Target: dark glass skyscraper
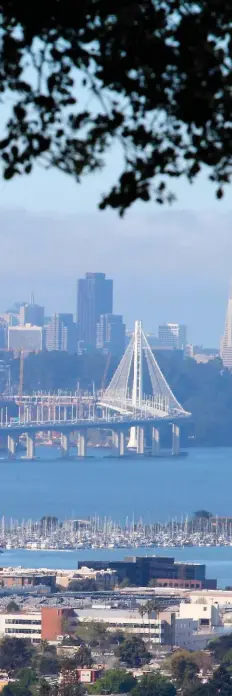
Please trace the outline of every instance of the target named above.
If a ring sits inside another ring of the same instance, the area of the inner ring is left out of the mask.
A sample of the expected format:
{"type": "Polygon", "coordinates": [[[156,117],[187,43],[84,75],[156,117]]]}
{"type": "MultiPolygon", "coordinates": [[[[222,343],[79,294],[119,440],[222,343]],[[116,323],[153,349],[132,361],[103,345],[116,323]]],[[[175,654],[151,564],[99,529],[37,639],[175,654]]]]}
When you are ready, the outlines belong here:
{"type": "Polygon", "coordinates": [[[86,348],[96,348],[97,323],[102,314],[112,314],[113,308],[113,281],[106,278],[104,273],[86,273],[85,278],[78,280],[77,297],[77,314],[78,340],[83,342],[86,348]]]}

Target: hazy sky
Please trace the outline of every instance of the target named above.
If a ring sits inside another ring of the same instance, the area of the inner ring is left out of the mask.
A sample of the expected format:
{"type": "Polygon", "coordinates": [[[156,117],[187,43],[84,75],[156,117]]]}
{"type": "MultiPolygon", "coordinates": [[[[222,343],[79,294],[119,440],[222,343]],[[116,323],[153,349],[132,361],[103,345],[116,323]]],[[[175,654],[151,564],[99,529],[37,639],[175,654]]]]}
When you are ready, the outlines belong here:
{"type": "Polygon", "coordinates": [[[97,212],[97,205],[101,192],[107,190],[119,171],[118,153],[113,153],[105,172],[85,179],[83,185],[76,185],[69,177],[54,171],[48,172],[38,168],[31,176],[18,178],[10,182],[0,182],[0,276],[1,280],[0,307],[1,312],[15,300],[28,300],[33,289],[37,303],[45,304],[47,314],[56,311],[76,311],[76,279],[88,271],[102,271],[114,279],[115,312],[123,313],[129,328],[137,317],[143,320],[145,330],[156,332],[157,324],[164,321],[176,321],[186,323],[189,328],[189,341],[217,347],[223,329],[228,290],[232,272],[232,222],[231,185],[223,202],[216,201],[213,188],[203,175],[196,185],[190,186],[182,180],[177,182],[178,204],[161,208],[155,204],[138,204],[130,209],[122,221],[115,212],[97,212]]]}

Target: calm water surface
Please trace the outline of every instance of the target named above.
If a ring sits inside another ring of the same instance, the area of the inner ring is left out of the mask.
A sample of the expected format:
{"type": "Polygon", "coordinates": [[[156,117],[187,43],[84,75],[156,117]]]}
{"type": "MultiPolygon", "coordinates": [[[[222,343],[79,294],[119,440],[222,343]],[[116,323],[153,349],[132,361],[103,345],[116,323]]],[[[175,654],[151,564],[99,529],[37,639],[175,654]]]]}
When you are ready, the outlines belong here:
{"type": "MultiPolygon", "coordinates": [[[[122,460],[107,457],[107,451],[89,450],[91,458],[84,460],[62,459],[57,448],[41,447],[35,451],[40,458],[33,462],[18,459],[12,462],[0,460],[0,516],[13,517],[19,519],[31,517],[35,519],[50,514],[61,518],[84,517],[89,515],[110,516],[116,520],[143,517],[145,521],[164,520],[181,516],[203,508],[220,515],[232,515],[232,448],[189,450],[189,456],[183,459],[165,458],[155,460],[151,458],[122,460]]],[[[36,552],[20,550],[8,551],[0,556],[1,565],[21,565],[25,567],[75,568],[78,559],[105,558],[122,558],[127,550],[96,550],[61,552],[40,551],[36,552]]],[[[232,547],[218,548],[154,549],[134,549],[135,553],[155,553],[175,556],[177,560],[186,560],[206,563],[208,577],[217,577],[219,586],[232,585],[232,547]]]]}
{"type": "Polygon", "coordinates": [[[203,508],[220,515],[232,515],[232,448],[189,450],[189,456],[181,459],[167,458],[157,459],[145,458],[140,460],[131,458],[127,460],[107,457],[107,451],[90,450],[91,458],[85,460],[69,459],[62,459],[57,448],[41,447],[35,451],[41,459],[31,462],[18,459],[12,462],[0,460],[0,517],[4,514],[19,519],[31,517],[36,518],[49,514],[62,518],[83,517],[90,515],[110,516],[116,520],[122,520],[127,516],[137,518],[141,516],[147,521],[166,520],[172,517],[190,514],[195,510],[203,508]]]}

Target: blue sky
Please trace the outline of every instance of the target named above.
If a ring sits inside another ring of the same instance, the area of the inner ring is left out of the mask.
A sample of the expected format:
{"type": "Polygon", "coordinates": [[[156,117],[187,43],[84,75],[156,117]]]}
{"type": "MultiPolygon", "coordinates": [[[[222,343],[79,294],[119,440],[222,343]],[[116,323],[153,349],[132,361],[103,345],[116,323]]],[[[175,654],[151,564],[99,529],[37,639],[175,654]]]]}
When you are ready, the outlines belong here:
{"type": "Polygon", "coordinates": [[[180,179],[174,187],[179,201],[170,207],[160,207],[154,203],[137,204],[130,209],[122,221],[114,211],[100,212],[96,208],[102,192],[108,190],[120,171],[120,157],[116,150],[111,156],[103,173],[87,177],[80,186],[68,177],[54,170],[48,171],[38,168],[28,177],[19,177],[10,182],[0,182],[0,238],[1,246],[0,265],[1,283],[0,306],[1,311],[15,299],[22,300],[29,298],[32,289],[35,293],[37,301],[45,304],[47,312],[76,310],[76,279],[87,271],[104,271],[115,280],[115,311],[124,314],[129,328],[137,317],[143,319],[145,330],[154,331],[161,321],[179,321],[189,324],[189,341],[217,346],[222,333],[232,264],[232,210],[230,185],[223,201],[216,201],[213,185],[202,175],[193,186],[180,179]]]}

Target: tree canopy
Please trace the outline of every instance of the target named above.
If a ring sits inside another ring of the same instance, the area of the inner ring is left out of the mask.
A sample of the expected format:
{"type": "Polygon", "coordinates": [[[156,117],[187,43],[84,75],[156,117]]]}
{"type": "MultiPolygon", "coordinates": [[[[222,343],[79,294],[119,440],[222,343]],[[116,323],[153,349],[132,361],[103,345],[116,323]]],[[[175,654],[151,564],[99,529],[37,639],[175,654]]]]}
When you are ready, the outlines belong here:
{"type": "Polygon", "coordinates": [[[175,696],[176,692],[175,686],[167,679],[163,676],[158,673],[152,674],[143,675],[143,676],[132,691],[132,696],[175,696]]]}
{"type": "Polygon", "coordinates": [[[83,175],[100,170],[112,145],[117,142],[122,150],[122,173],[100,202],[100,209],[110,206],[119,210],[121,215],[137,198],[147,202],[151,197],[160,203],[174,199],[166,178],[186,175],[191,183],[205,164],[208,168],[209,178],[215,183],[218,199],[223,195],[223,187],[231,177],[232,141],[231,113],[232,109],[232,48],[231,31],[232,9],[230,0],[111,0],[86,0],[76,3],[71,0],[52,0],[34,5],[26,0],[1,0],[1,39],[0,88],[2,101],[8,99],[9,109],[0,146],[1,158],[5,180],[19,174],[29,174],[37,160],[46,167],[55,167],[80,181],[83,175]]]}
{"type": "Polygon", "coordinates": [[[124,663],[129,667],[139,667],[149,662],[151,658],[151,656],[147,649],[143,640],[139,637],[135,636],[126,637],[124,641],[118,646],[115,653],[119,660],[124,663]]]}
{"type": "Polygon", "coordinates": [[[96,694],[115,694],[128,693],[135,687],[137,682],[135,678],[132,674],[121,668],[115,669],[110,669],[105,672],[104,676],[97,680],[91,688],[91,693],[96,694]]]}
{"type": "Polygon", "coordinates": [[[30,641],[24,638],[8,637],[6,636],[1,640],[0,645],[0,669],[5,670],[10,673],[20,669],[24,667],[29,667],[31,663],[34,652],[34,649],[30,641]]]}
{"type": "Polygon", "coordinates": [[[7,614],[8,613],[15,613],[20,611],[19,605],[13,600],[10,600],[6,607],[7,614]]]}

